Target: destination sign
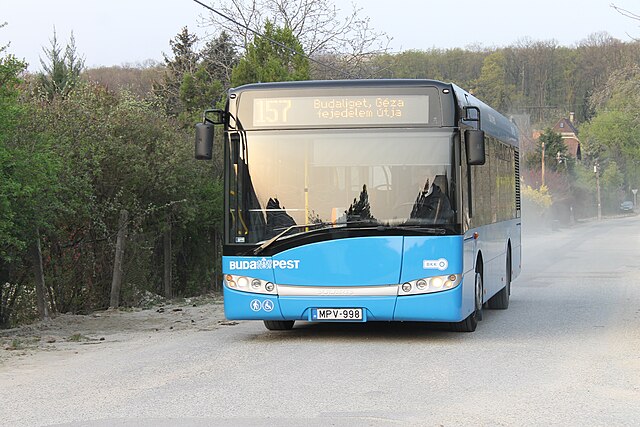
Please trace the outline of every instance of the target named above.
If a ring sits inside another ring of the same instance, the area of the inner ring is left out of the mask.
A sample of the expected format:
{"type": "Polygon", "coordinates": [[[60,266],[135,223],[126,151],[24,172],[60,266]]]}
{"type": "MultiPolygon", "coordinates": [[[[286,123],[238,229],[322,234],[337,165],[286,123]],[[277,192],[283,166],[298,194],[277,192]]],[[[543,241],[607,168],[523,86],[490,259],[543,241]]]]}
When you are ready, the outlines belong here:
{"type": "Polygon", "coordinates": [[[380,96],[370,95],[353,96],[281,97],[253,98],[253,127],[261,128],[268,127],[298,127],[366,125],[425,125],[429,123],[429,95],[384,95],[380,96]]]}

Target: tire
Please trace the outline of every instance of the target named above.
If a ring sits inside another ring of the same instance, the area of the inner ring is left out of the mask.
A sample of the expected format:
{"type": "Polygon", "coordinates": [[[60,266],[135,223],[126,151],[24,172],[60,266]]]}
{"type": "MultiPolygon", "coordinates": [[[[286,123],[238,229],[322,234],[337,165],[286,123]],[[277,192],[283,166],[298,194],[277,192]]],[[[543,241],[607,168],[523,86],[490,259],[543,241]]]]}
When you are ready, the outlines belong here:
{"type": "Polygon", "coordinates": [[[511,253],[510,248],[507,253],[506,268],[506,283],[504,287],[496,294],[490,298],[487,304],[488,308],[493,309],[499,309],[503,310],[508,308],[509,304],[512,271],[511,258],[511,253]]]}
{"type": "Polygon", "coordinates": [[[459,322],[452,323],[451,327],[454,332],[473,332],[477,329],[478,322],[482,320],[482,306],[483,284],[482,276],[480,272],[476,272],[475,279],[475,310],[465,319],[459,322]]]}
{"type": "Polygon", "coordinates": [[[281,321],[267,320],[263,320],[264,324],[267,329],[276,331],[277,330],[281,331],[282,330],[290,330],[293,328],[295,321],[281,321]]]}

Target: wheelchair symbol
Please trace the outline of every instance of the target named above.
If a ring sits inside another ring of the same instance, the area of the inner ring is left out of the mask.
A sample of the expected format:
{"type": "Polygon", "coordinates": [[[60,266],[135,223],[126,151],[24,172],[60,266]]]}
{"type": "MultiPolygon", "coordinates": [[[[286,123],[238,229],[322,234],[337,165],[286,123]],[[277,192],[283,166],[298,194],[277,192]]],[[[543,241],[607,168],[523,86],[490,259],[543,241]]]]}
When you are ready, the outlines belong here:
{"type": "Polygon", "coordinates": [[[274,306],[273,302],[269,300],[264,300],[262,303],[262,310],[263,308],[266,312],[270,312],[273,310],[274,306]]]}

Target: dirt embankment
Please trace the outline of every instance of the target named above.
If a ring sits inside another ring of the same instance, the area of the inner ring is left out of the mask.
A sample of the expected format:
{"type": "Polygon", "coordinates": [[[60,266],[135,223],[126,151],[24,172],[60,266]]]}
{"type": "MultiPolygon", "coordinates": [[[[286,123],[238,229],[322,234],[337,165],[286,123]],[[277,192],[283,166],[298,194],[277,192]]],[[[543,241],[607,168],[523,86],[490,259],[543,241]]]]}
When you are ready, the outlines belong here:
{"type": "Polygon", "coordinates": [[[126,342],[142,335],[158,334],[184,330],[211,330],[232,323],[225,321],[221,296],[209,296],[158,303],[149,308],[123,309],[98,311],[88,315],[61,314],[50,320],[7,330],[0,330],[0,363],[16,356],[27,356],[41,351],[80,350],[83,346],[107,344],[111,342],[126,342]]]}

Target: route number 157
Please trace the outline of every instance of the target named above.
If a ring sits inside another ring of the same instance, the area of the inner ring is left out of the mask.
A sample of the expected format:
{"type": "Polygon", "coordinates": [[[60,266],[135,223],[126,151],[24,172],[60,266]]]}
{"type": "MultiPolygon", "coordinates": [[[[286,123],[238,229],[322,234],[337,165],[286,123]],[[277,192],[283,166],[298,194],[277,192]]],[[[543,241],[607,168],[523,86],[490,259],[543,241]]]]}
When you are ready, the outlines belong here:
{"type": "Polygon", "coordinates": [[[290,99],[256,99],[254,102],[254,125],[265,126],[283,124],[287,124],[289,110],[291,109],[292,103],[290,99]]]}

